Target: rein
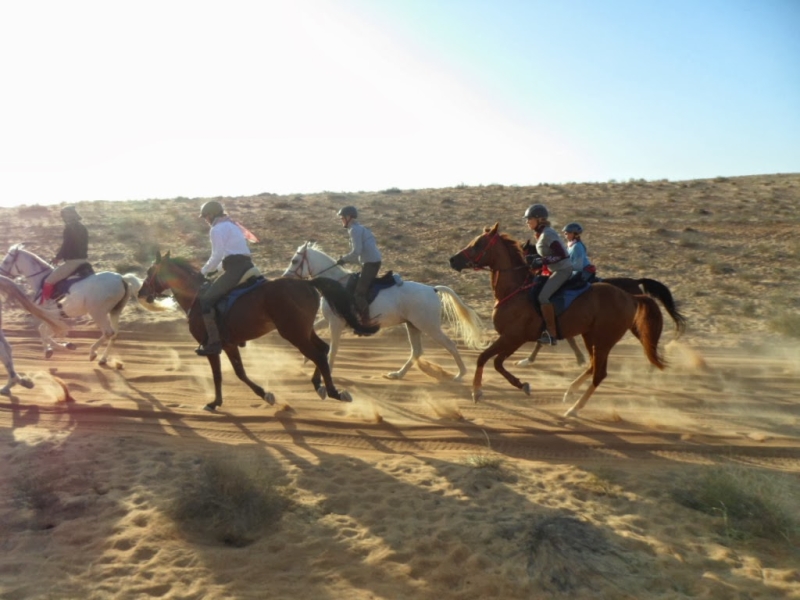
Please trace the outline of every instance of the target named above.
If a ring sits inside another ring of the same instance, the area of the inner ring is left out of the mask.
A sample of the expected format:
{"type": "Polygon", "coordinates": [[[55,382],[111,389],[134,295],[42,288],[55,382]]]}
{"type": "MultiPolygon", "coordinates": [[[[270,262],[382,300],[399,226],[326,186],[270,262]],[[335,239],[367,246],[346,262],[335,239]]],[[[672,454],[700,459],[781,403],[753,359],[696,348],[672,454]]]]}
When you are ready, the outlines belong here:
{"type": "MultiPolygon", "coordinates": [[[[493,267],[489,265],[477,265],[486,254],[501,238],[499,233],[495,232],[489,240],[485,248],[474,258],[470,257],[468,252],[469,248],[462,249],[461,253],[467,260],[471,268],[476,271],[481,270],[490,270],[492,275],[492,289],[496,288],[498,278],[500,273],[515,271],[521,269],[528,269],[527,265],[520,265],[508,268],[501,269],[493,267]]],[[[521,286],[503,298],[496,301],[494,307],[496,308],[520,293],[533,287],[535,283],[529,283],[521,286]]]]}
{"type": "Polygon", "coordinates": [[[308,248],[306,245],[301,254],[301,259],[298,265],[291,273],[300,279],[303,279],[302,272],[302,268],[304,264],[307,266],[308,278],[313,279],[338,266],[336,261],[330,266],[320,271],[315,275],[312,271],[310,262],[308,258],[308,248]]]}

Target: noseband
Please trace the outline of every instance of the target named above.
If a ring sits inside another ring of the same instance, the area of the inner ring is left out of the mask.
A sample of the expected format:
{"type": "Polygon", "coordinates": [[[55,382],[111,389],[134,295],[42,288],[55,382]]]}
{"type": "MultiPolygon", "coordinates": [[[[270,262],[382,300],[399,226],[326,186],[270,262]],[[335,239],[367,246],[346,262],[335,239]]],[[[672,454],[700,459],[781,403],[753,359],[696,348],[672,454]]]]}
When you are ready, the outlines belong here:
{"type": "Polygon", "coordinates": [[[496,244],[500,237],[498,232],[495,232],[489,239],[485,248],[474,258],[471,258],[468,251],[472,248],[466,248],[461,251],[461,253],[467,260],[467,267],[475,269],[485,269],[486,267],[478,264],[480,261],[492,247],[496,244]]]}

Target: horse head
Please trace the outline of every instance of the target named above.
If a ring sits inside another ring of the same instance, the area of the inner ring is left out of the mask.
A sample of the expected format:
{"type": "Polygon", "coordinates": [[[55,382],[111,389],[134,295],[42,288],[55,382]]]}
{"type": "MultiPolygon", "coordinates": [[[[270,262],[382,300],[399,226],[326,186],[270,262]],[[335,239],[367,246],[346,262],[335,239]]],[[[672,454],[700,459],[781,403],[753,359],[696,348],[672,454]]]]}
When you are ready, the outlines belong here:
{"type": "Polygon", "coordinates": [[[48,267],[52,269],[48,263],[33,253],[24,249],[24,243],[19,243],[11,246],[0,264],[0,274],[8,277],[21,276],[28,277],[32,275],[38,275],[44,272],[48,267]]]}
{"type": "Polygon", "coordinates": [[[167,262],[170,258],[170,250],[166,254],[162,259],[161,251],[157,251],[155,260],[148,270],[145,278],[137,295],[138,298],[145,298],[147,303],[152,304],[157,296],[162,294],[170,287],[161,279],[162,264],[167,262]]]}
{"type": "Polygon", "coordinates": [[[466,268],[478,269],[490,267],[492,263],[492,259],[491,250],[501,238],[499,231],[499,223],[495,223],[494,227],[486,227],[483,233],[475,238],[464,248],[449,259],[450,267],[460,272],[466,268]]]}
{"type": "Polygon", "coordinates": [[[289,265],[282,275],[285,277],[292,277],[304,279],[312,279],[330,270],[337,265],[336,260],[324,253],[318,245],[312,241],[307,241],[299,247],[290,261],[289,265]]]}

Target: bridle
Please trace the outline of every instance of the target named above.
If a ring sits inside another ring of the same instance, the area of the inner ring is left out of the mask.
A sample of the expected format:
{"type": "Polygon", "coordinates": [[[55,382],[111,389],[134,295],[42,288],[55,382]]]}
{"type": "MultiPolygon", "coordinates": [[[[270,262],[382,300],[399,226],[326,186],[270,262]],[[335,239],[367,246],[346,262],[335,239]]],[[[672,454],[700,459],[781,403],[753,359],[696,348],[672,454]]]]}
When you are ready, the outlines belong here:
{"type": "Polygon", "coordinates": [[[13,270],[16,266],[17,273],[27,278],[32,278],[47,272],[49,268],[52,272],[53,267],[49,265],[36,272],[26,275],[22,273],[17,264],[20,252],[20,248],[16,247],[8,254],[12,259],[10,264],[8,270],[0,266],[0,274],[10,278],[14,278],[13,270]]]}
{"type": "Polygon", "coordinates": [[[467,259],[467,267],[476,270],[485,270],[491,268],[487,266],[478,264],[487,253],[497,242],[500,238],[499,232],[495,231],[489,239],[486,245],[475,258],[471,257],[468,251],[475,248],[465,247],[460,253],[467,259]]]}
{"type": "Polygon", "coordinates": [[[300,259],[296,267],[291,270],[287,270],[288,273],[299,279],[303,279],[304,278],[302,274],[304,264],[306,267],[309,279],[313,279],[332,269],[338,265],[335,261],[332,265],[320,271],[315,275],[312,271],[310,261],[308,258],[308,245],[305,245],[300,253],[300,259]]]}

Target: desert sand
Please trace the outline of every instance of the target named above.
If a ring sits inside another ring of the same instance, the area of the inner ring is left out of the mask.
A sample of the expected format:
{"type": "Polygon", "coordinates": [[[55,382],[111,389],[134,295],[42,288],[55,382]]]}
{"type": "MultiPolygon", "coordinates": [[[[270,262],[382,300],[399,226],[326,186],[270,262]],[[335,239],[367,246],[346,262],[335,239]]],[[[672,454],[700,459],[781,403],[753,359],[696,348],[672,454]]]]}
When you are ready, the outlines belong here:
{"type": "MultiPolygon", "coordinates": [[[[579,417],[564,419],[563,391],[581,371],[565,343],[542,351],[534,366],[512,366],[533,347],[527,345],[506,364],[533,388],[530,397],[513,388],[487,364],[482,402],[472,404],[469,383],[478,351],[459,346],[471,372],[462,382],[434,379],[415,367],[400,381],[386,379],[410,354],[403,328],[385,330],[370,338],[345,337],[333,372],[335,385],[352,393],[353,403],[319,399],[310,382],[311,366],[275,333],[248,344],[243,353],[247,374],[277,396],[270,406],[239,382],[224,359],[224,404],[215,415],[201,409],[214,396],[210,370],[195,348],[181,310],[151,313],[131,302],[124,312],[113,361],[103,367],[88,360],[88,348],[98,335],[91,323],[80,320],[68,336],[79,348],[45,360],[31,319],[15,307],[3,305],[3,326],[18,368],[37,384],[0,398],[0,598],[166,598],[461,598],[800,598],[800,349],[798,260],[800,256],[800,174],[685,181],[413,190],[221,199],[232,213],[263,240],[253,248],[257,263],[269,277],[279,277],[299,243],[315,238],[333,255],[348,247],[334,210],[355,203],[384,248],[384,264],[410,280],[449,285],[490,324],[492,302],[488,273],[455,273],[446,260],[494,221],[516,238],[524,239],[523,210],[534,201],[546,203],[558,228],[577,219],[601,276],[623,275],[654,278],[669,286],[689,324],[679,340],[667,320],[661,344],[670,366],[663,372],[652,370],[630,334],[612,352],[608,376],[579,417]],[[241,472],[276,498],[270,517],[223,523],[228,534],[206,526],[215,519],[175,508],[177,500],[228,499],[198,487],[210,473],[241,472]],[[698,510],[703,484],[722,476],[729,486],[711,510],[698,510]],[[744,517],[733,514],[738,493],[759,499],[744,517]]],[[[157,247],[202,263],[209,251],[206,228],[196,217],[203,198],[77,204],[92,235],[90,252],[95,268],[144,274],[157,247]]],[[[61,228],[57,207],[25,206],[1,210],[0,249],[19,242],[48,259],[58,247],[61,228]]],[[[455,374],[455,365],[447,352],[425,339],[425,358],[455,374]]]]}

